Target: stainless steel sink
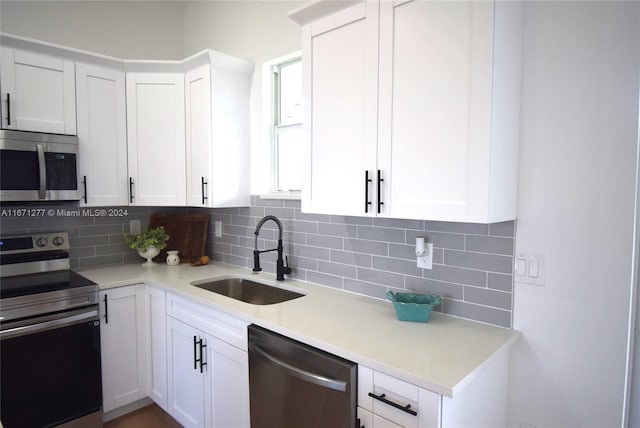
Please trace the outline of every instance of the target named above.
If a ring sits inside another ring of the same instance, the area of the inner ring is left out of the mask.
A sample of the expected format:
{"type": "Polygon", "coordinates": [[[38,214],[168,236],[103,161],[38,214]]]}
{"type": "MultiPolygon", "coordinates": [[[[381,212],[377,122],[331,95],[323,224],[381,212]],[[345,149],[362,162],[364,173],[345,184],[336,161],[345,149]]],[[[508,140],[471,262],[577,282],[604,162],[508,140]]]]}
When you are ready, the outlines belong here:
{"type": "Polygon", "coordinates": [[[258,305],[266,305],[278,303],[298,298],[305,295],[286,289],[276,287],[252,281],[244,278],[233,277],[212,281],[191,283],[196,287],[248,303],[258,305]]]}

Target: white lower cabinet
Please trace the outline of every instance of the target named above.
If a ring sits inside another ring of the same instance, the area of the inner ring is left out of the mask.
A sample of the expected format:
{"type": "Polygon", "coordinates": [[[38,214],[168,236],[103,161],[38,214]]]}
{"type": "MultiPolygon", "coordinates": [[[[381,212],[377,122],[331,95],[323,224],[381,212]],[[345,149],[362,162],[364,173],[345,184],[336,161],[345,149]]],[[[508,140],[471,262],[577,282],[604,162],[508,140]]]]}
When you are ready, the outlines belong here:
{"type": "Polygon", "coordinates": [[[164,290],[153,286],[147,285],[146,294],[146,302],[145,313],[147,337],[147,346],[150,363],[147,367],[148,385],[148,392],[151,399],[164,410],[168,411],[167,359],[167,334],[166,311],[166,298],[164,290]]]}
{"type": "Polygon", "coordinates": [[[167,293],[167,320],[168,412],[179,422],[186,427],[245,428],[249,426],[249,402],[248,357],[246,350],[246,323],[189,300],[167,293]]]}
{"type": "Polygon", "coordinates": [[[181,424],[186,427],[200,427],[211,426],[211,406],[206,404],[211,400],[211,377],[208,362],[207,348],[210,338],[199,330],[175,319],[169,317],[167,321],[168,331],[167,341],[168,349],[169,385],[168,412],[181,424]]]}
{"type": "Polygon", "coordinates": [[[436,427],[448,428],[457,427],[496,427],[507,426],[508,380],[509,352],[505,350],[493,356],[487,364],[478,369],[473,377],[465,386],[454,391],[453,397],[444,396],[361,365],[358,369],[358,416],[360,420],[360,427],[366,428],[397,427],[427,428],[436,427]],[[370,392],[378,398],[370,397],[370,392]],[[415,416],[407,411],[415,411],[415,416]]]}
{"type": "Polygon", "coordinates": [[[103,411],[106,412],[131,403],[147,396],[147,382],[146,378],[147,356],[145,341],[144,304],[145,284],[139,284],[100,291],[102,376],[103,382],[103,411]]]}

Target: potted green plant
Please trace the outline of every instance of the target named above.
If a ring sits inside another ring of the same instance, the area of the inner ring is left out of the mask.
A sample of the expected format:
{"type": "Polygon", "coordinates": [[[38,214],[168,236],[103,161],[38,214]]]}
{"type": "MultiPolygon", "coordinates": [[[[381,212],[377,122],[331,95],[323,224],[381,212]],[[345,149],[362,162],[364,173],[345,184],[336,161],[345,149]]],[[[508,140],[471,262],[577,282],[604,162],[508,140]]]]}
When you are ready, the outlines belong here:
{"type": "Polygon", "coordinates": [[[170,237],[166,233],[163,226],[160,226],[155,228],[146,230],[138,234],[134,235],[127,233],[124,234],[124,238],[129,247],[137,251],[139,255],[147,260],[142,266],[151,266],[155,264],[152,260],[154,257],[158,255],[161,249],[165,248],[170,237]]]}

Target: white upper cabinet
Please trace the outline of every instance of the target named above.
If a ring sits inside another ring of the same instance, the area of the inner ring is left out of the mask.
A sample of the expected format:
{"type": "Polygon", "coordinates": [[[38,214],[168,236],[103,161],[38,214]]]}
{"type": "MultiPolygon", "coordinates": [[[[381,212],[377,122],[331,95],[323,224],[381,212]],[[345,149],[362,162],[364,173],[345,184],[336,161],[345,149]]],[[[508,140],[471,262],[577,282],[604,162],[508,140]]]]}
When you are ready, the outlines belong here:
{"type": "Polygon", "coordinates": [[[128,156],[128,161],[130,181],[129,185],[130,189],[129,201],[131,205],[154,206],[184,206],[186,202],[185,149],[184,80],[184,73],[128,73],[126,77],[128,156]]]}
{"type": "Polygon", "coordinates": [[[203,64],[185,74],[186,152],[187,205],[199,207],[229,207],[249,205],[249,106],[250,74],[253,66],[248,62],[216,52],[209,51],[210,64],[203,64]]]}
{"type": "MultiPolygon", "coordinates": [[[[307,132],[309,172],[303,191],[303,211],[352,215],[375,215],[383,217],[487,223],[515,219],[517,178],[521,40],[521,5],[516,2],[483,2],[473,1],[439,2],[416,0],[365,2],[311,22],[303,21],[303,56],[306,64],[307,132]],[[375,15],[375,28],[364,29],[361,25],[375,15]],[[376,50],[369,57],[379,56],[375,65],[367,65],[367,52],[376,50]],[[352,23],[338,21],[348,15],[354,17],[352,23]],[[346,34],[348,28],[358,26],[361,30],[346,34]],[[331,39],[333,33],[343,35],[331,39]]],[[[308,18],[294,11],[292,18],[299,20],[308,18]]]]}
{"type": "Polygon", "coordinates": [[[0,83],[2,94],[2,128],[19,130],[76,135],[75,63],[57,57],[39,54],[3,46],[0,57],[0,83]]]}
{"type": "Polygon", "coordinates": [[[83,184],[81,204],[91,206],[128,205],[127,143],[126,134],[125,77],[124,71],[77,63],[76,68],[77,116],[77,127],[80,153],[79,176],[83,184]]]}
{"type": "Polygon", "coordinates": [[[375,166],[376,146],[377,73],[378,51],[377,33],[378,19],[378,4],[374,2],[364,2],[303,27],[303,67],[304,117],[303,127],[307,143],[305,175],[303,179],[302,206],[303,211],[328,214],[365,215],[373,213],[372,205],[365,210],[365,196],[370,202],[374,187],[365,181],[365,175],[370,175],[375,166]]]}

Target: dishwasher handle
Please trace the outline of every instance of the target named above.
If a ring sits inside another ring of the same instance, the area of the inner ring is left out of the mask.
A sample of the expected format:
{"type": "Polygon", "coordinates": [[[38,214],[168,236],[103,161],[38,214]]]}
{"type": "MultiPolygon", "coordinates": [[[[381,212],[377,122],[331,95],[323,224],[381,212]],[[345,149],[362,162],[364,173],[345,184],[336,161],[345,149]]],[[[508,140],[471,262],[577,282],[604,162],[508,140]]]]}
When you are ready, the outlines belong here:
{"type": "Polygon", "coordinates": [[[296,367],[269,354],[259,347],[250,343],[249,346],[249,350],[258,354],[273,364],[278,366],[289,374],[302,380],[311,383],[327,388],[343,392],[347,391],[347,382],[330,378],[296,367]]]}

